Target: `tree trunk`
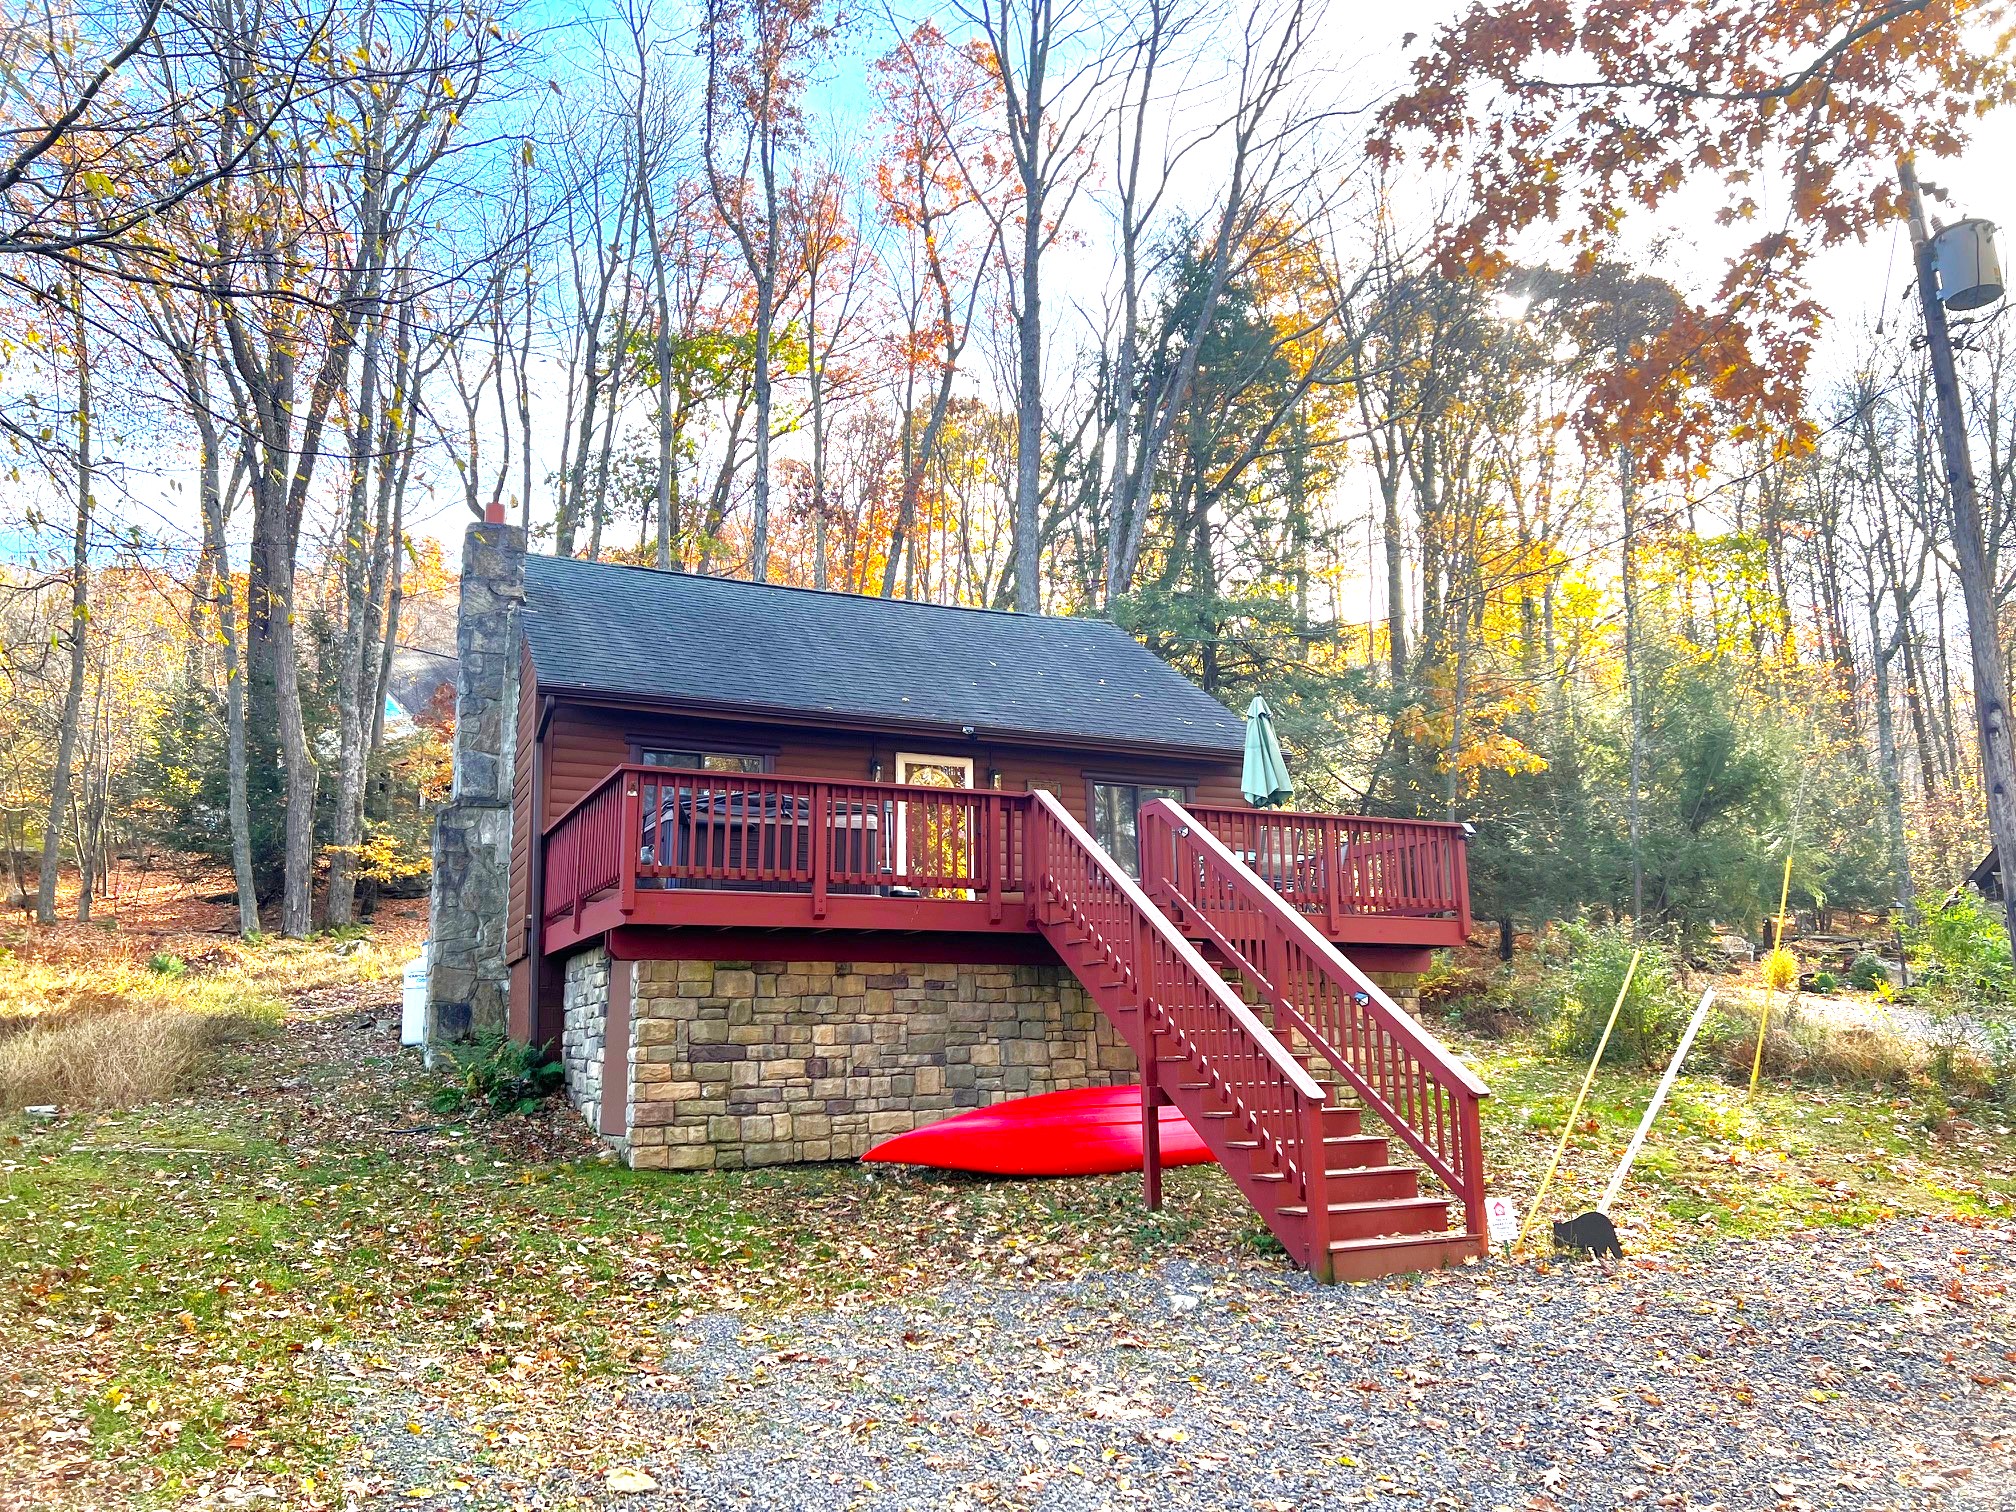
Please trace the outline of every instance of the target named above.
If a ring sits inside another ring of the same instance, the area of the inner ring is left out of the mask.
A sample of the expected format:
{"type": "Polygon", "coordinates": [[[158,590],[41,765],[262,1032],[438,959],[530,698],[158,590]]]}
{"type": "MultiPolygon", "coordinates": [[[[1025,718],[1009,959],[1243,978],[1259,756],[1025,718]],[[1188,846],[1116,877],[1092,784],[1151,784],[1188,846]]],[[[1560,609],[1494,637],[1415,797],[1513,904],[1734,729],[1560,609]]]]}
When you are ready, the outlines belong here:
{"type": "Polygon", "coordinates": [[[1627,815],[1630,853],[1634,933],[1643,926],[1644,886],[1642,805],[1644,718],[1641,678],[1635,552],[1636,515],[1635,478],[1632,456],[1627,448],[1620,448],[1618,458],[1620,495],[1622,510],[1622,591],[1624,611],[1624,653],[1629,709],[1629,733],[1627,815]]]}
{"type": "MultiPolygon", "coordinates": [[[[657,442],[658,450],[655,501],[655,564],[659,570],[670,570],[674,564],[673,548],[676,525],[674,510],[674,467],[675,463],[671,334],[671,313],[659,223],[647,176],[640,165],[640,183],[654,271],[657,325],[654,349],[658,380],[657,442]]],[[[642,150],[640,110],[640,164],[642,150]]]]}
{"type": "Polygon", "coordinates": [[[367,531],[378,396],[378,371],[383,330],[374,278],[365,319],[369,322],[361,349],[357,399],[352,422],[347,516],[340,563],[344,608],[337,686],[339,740],[337,790],[325,900],[325,920],[331,927],[350,924],[354,911],[356,851],[361,840],[362,804],[366,767],[362,698],[369,604],[366,555],[383,545],[367,531]]]}
{"type": "Polygon", "coordinates": [[[1883,641],[1879,615],[1880,595],[1871,593],[1867,607],[1876,703],[1879,774],[1883,786],[1895,905],[1900,922],[1913,915],[1914,904],[1903,809],[1902,781],[1894,726],[1889,669],[1890,660],[1906,638],[1906,625],[1901,622],[1887,646],[1883,641]]]}
{"type": "Polygon", "coordinates": [[[77,399],[76,503],[72,548],[68,674],[44,833],[36,913],[41,924],[54,923],[62,827],[70,799],[86,670],[86,637],[89,621],[89,541],[92,485],[91,426],[92,401],[87,323],[84,317],[82,279],[73,273],[71,282],[74,322],[74,364],[77,399]]]}
{"type": "Polygon", "coordinates": [[[1951,531],[1957,573],[1967,611],[1979,743],[1990,830],[2003,879],[2005,924],[2016,942],[2016,872],[2016,753],[2012,748],[2007,675],[1995,620],[1994,588],[1983,531],[1949,333],[1939,296],[1917,180],[1909,156],[1899,161],[1900,182],[1910,214],[1920,296],[1940,422],[1942,453],[1951,510],[1951,531]]]}
{"type": "Polygon", "coordinates": [[[1039,271],[1043,231],[1040,194],[1032,190],[1025,220],[1022,269],[1023,297],[1017,325],[1018,349],[1017,452],[1014,528],[1016,608],[1025,614],[1041,613],[1039,529],[1042,431],[1041,309],[1039,271]]]}
{"type": "MultiPolygon", "coordinates": [[[[244,673],[237,610],[232,593],[225,514],[215,426],[202,424],[201,491],[204,526],[216,567],[214,607],[218,623],[224,675],[227,748],[227,816],[241,936],[255,935],[260,928],[248,793],[248,759],[244,673]]],[[[207,418],[207,393],[199,401],[207,418]]]]}

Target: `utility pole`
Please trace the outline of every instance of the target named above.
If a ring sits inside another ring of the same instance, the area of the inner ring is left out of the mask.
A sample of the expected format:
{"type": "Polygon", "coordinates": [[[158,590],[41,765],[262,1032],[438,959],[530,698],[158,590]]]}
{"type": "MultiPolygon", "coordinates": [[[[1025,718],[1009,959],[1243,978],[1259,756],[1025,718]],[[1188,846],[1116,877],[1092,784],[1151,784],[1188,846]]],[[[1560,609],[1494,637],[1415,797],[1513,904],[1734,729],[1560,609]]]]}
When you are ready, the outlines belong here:
{"type": "Polygon", "coordinates": [[[1907,153],[1898,160],[1898,179],[1907,210],[1941,436],[1943,462],[1951,510],[1950,533],[1968,621],[1977,726],[1990,830],[2003,883],[2005,923],[2016,943],[2016,754],[2013,750],[2006,667],[1997,635],[1991,579],[1945,307],[1940,298],[1928,219],[1912,156],[1907,153]]]}

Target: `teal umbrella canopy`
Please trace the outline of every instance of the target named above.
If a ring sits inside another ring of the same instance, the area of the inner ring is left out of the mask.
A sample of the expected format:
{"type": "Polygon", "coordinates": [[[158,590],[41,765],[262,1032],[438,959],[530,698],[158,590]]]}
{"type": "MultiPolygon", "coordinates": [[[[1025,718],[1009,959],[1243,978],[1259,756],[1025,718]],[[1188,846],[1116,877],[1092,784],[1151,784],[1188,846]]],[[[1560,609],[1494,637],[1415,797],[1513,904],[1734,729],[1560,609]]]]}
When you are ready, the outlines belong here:
{"type": "Polygon", "coordinates": [[[1255,696],[1247,709],[1242,783],[1243,796],[1256,807],[1277,807],[1291,799],[1295,791],[1273,723],[1272,716],[1264,698],[1255,696]]]}

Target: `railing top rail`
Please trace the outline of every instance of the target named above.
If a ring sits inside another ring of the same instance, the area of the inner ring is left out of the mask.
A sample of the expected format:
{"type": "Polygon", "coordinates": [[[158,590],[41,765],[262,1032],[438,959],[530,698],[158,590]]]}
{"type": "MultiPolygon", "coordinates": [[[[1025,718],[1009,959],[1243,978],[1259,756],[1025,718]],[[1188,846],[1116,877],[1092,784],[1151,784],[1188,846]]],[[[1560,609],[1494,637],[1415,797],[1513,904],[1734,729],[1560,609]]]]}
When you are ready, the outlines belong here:
{"type": "Polygon", "coordinates": [[[1221,815],[1263,820],[1271,818],[1300,821],[1341,820],[1357,823],[1401,825],[1414,828],[1446,831],[1459,836],[1466,836],[1470,827],[1461,822],[1443,821],[1404,817],[1280,809],[1265,809],[1236,805],[1191,803],[1183,807],[1194,816],[1221,815]]]}
{"type": "Polygon", "coordinates": [[[1142,916],[1181,962],[1203,980],[1228,1016],[1260,1046],[1266,1055],[1300,1096],[1319,1103],[1326,1101],[1326,1093],[1304,1066],[1290,1056],[1285,1048],[1166,915],[1053,795],[1040,789],[1028,795],[1069,833],[1095,865],[1142,916]]]}
{"type": "Polygon", "coordinates": [[[580,799],[545,824],[541,833],[549,836],[563,824],[588,806],[613,782],[619,781],[628,771],[640,769],[619,765],[597,780],[580,799]]]}
{"type": "Polygon", "coordinates": [[[1186,831],[1190,840],[1223,864],[1235,887],[1266,909],[1267,916],[1292,935],[1297,944],[1353,983],[1356,989],[1365,992],[1390,1033],[1408,1044],[1417,1056],[1443,1070],[1454,1084],[1475,1097],[1489,1097],[1488,1088],[1459,1058],[1401,1008],[1370,978],[1296,910],[1278,907],[1278,896],[1247,869],[1229,849],[1185,807],[1167,799],[1155,799],[1141,808],[1144,819],[1154,814],[1186,831]]]}
{"type": "Polygon", "coordinates": [[[838,787],[853,793],[865,791],[907,799],[926,800],[933,796],[989,797],[1017,807],[1025,804],[1031,794],[991,788],[954,788],[861,779],[798,776],[786,773],[715,772],[704,769],[625,763],[614,766],[578,800],[545,825],[542,833],[549,834],[590,803],[607,786],[632,774],[662,781],[677,778],[708,780],[723,787],[781,785],[796,787],[838,787]]]}

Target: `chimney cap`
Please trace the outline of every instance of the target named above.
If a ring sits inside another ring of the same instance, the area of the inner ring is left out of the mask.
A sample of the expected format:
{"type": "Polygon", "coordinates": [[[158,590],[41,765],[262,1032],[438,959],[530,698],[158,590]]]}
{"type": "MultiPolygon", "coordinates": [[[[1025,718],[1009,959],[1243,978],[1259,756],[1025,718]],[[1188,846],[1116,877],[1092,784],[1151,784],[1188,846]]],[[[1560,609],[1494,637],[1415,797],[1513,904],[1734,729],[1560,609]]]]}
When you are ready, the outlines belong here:
{"type": "Polygon", "coordinates": [[[502,503],[498,500],[493,500],[486,506],[483,518],[485,524],[498,525],[505,523],[505,516],[502,503]]]}

